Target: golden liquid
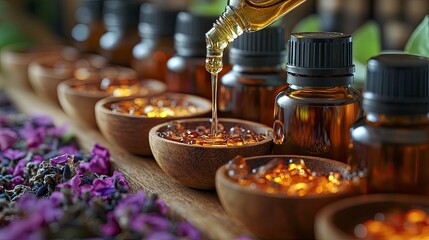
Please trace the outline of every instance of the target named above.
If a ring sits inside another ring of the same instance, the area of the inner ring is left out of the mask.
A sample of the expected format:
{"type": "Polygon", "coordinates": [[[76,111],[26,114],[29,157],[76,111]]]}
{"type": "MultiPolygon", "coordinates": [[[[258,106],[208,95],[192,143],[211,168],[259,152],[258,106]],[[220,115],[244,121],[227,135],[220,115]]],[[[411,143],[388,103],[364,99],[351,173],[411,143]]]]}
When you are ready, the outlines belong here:
{"type": "Polygon", "coordinates": [[[279,94],[276,101],[274,117],[275,119],[273,126],[274,132],[274,143],[273,150],[274,154],[282,154],[305,155],[315,156],[327,158],[347,163],[350,154],[351,138],[349,129],[352,125],[360,116],[361,111],[359,102],[356,95],[343,89],[342,90],[335,88],[328,90],[301,90],[289,92],[283,92],[279,94]]]}
{"type": "Polygon", "coordinates": [[[212,73],[211,75],[212,95],[212,107],[211,132],[212,136],[216,137],[218,132],[218,126],[217,107],[217,94],[218,74],[216,73],[212,73]]]}
{"type": "Polygon", "coordinates": [[[237,0],[230,0],[223,15],[216,21],[213,28],[206,33],[207,51],[206,68],[209,73],[219,73],[222,69],[222,61],[223,51],[227,46],[231,42],[245,31],[247,32],[258,31],[268,26],[304,2],[305,0],[237,0]]]}
{"type": "MultiPolygon", "coordinates": [[[[216,22],[213,28],[206,33],[207,52],[206,59],[206,69],[212,76],[212,99],[217,100],[215,92],[217,93],[217,74],[222,70],[223,66],[222,58],[224,49],[231,42],[245,31],[249,32],[256,31],[268,26],[305,1],[306,0],[229,0],[228,5],[225,11],[222,15],[216,22]],[[213,81],[216,81],[215,85],[213,81]]],[[[212,134],[216,134],[217,124],[217,102],[214,102],[212,112],[212,134]]]]}

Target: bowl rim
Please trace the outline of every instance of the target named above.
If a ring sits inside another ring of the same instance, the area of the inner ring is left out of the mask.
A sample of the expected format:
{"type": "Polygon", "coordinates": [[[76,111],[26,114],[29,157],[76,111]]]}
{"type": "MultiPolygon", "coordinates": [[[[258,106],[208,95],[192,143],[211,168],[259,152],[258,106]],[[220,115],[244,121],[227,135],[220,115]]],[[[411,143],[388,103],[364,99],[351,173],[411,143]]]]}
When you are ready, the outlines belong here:
{"type": "MultiPolygon", "coordinates": [[[[58,90],[60,90],[65,93],[69,95],[79,96],[89,98],[103,98],[110,97],[111,95],[105,92],[101,91],[92,92],[77,90],[75,90],[74,86],[80,84],[100,84],[101,80],[98,79],[94,80],[81,80],[74,78],[69,78],[59,83],[58,88],[58,90]]],[[[134,80],[146,83],[152,83],[159,84],[160,88],[159,92],[161,92],[165,91],[166,85],[162,82],[158,80],[152,79],[132,79],[134,80]]]]}
{"type": "MultiPolygon", "coordinates": [[[[247,120],[232,118],[218,118],[218,122],[226,121],[229,122],[240,122],[245,124],[245,125],[257,127],[264,129],[269,133],[265,139],[261,141],[255,143],[238,146],[211,146],[191,145],[169,140],[158,136],[157,133],[159,129],[168,125],[169,121],[159,124],[151,128],[149,132],[149,140],[151,135],[152,136],[159,138],[160,141],[170,144],[183,146],[184,148],[209,149],[217,149],[221,150],[228,149],[235,149],[239,148],[241,149],[248,148],[252,148],[259,145],[263,145],[268,143],[268,141],[272,143],[273,137],[273,132],[272,128],[264,124],[247,120]]],[[[176,120],[174,121],[181,122],[197,122],[199,121],[210,122],[211,117],[205,118],[200,117],[198,118],[189,118],[176,120]]]]}
{"type": "Polygon", "coordinates": [[[333,222],[334,215],[339,211],[345,210],[357,206],[364,206],[368,204],[388,202],[395,203],[399,203],[419,205],[425,205],[429,206],[429,196],[408,194],[404,193],[374,193],[372,194],[367,194],[363,195],[353,196],[339,200],[325,206],[319,210],[315,217],[315,229],[321,228],[325,229],[329,227],[339,236],[346,238],[354,237],[335,224],[333,222]]]}
{"type": "Polygon", "coordinates": [[[55,68],[54,67],[46,66],[48,62],[49,63],[53,63],[58,60],[62,60],[64,58],[60,55],[56,55],[52,54],[50,55],[46,55],[38,57],[31,61],[29,65],[29,74],[37,74],[37,76],[44,77],[55,78],[68,79],[73,77],[73,74],[74,68],[69,65],[66,66],[66,71],[62,72],[56,72],[55,68]]]}
{"type": "MultiPolygon", "coordinates": [[[[194,116],[206,114],[211,111],[211,101],[202,97],[195,95],[183,93],[169,92],[162,92],[146,95],[137,95],[121,97],[110,96],[102,99],[97,102],[95,107],[97,111],[104,113],[104,114],[120,116],[128,118],[145,119],[171,120],[174,120],[180,118],[188,118],[194,116]],[[180,96],[188,98],[189,97],[194,99],[199,105],[208,105],[204,106],[202,110],[190,115],[182,116],[178,117],[174,116],[170,116],[163,118],[156,117],[152,118],[149,118],[145,115],[132,115],[124,113],[114,112],[107,107],[107,104],[117,103],[117,102],[125,100],[129,100],[137,98],[147,98],[155,96],[162,96],[167,95],[180,96]],[[201,102],[204,104],[199,104],[201,102]]],[[[159,80],[154,80],[157,81],[159,80]]]]}
{"type": "Polygon", "coordinates": [[[100,83],[100,80],[81,80],[74,78],[69,78],[59,83],[58,88],[59,92],[63,92],[64,94],[76,96],[96,99],[97,98],[102,98],[110,96],[110,95],[105,92],[101,91],[92,92],[84,91],[80,91],[75,89],[74,86],[80,84],[92,83],[93,84],[100,83]]]}
{"type": "MultiPolygon", "coordinates": [[[[255,189],[250,189],[249,187],[241,185],[226,176],[226,167],[227,163],[220,166],[216,172],[216,185],[221,184],[227,186],[235,191],[242,192],[246,194],[257,195],[263,197],[273,198],[280,199],[293,199],[298,200],[303,199],[307,200],[312,199],[316,199],[333,198],[339,196],[346,195],[357,191],[357,187],[353,186],[353,185],[345,191],[340,191],[335,193],[317,194],[313,194],[302,196],[290,196],[285,194],[279,193],[267,193],[267,192],[255,189]]],[[[344,163],[337,161],[331,159],[313,156],[301,155],[265,155],[261,156],[245,157],[245,161],[263,158],[292,158],[311,159],[327,163],[331,163],[343,168],[347,171],[350,171],[350,166],[344,163]]]]}

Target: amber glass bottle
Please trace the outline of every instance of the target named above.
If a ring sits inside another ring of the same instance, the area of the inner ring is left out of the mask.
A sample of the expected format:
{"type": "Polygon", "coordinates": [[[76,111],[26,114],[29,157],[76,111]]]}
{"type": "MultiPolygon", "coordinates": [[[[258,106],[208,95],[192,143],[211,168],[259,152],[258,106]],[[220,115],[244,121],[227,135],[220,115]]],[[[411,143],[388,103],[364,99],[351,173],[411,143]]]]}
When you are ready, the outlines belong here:
{"type": "Polygon", "coordinates": [[[142,39],[133,49],[133,53],[132,68],[138,72],[140,78],[145,79],[156,79],[161,81],[165,81],[167,70],[167,61],[172,57],[175,52],[174,45],[174,39],[175,27],[178,10],[163,9],[153,4],[146,3],[141,6],[139,30],[140,35],[142,39]]]}
{"type": "Polygon", "coordinates": [[[361,116],[361,94],[350,86],[353,80],[354,66],[352,62],[352,40],[350,35],[335,33],[293,33],[288,43],[288,53],[286,70],[288,74],[287,79],[289,87],[277,95],[274,116],[275,120],[273,125],[274,133],[274,144],[273,153],[278,154],[292,154],[318,156],[332,159],[343,162],[347,162],[349,157],[351,144],[350,127],[361,116]]]}
{"type": "Polygon", "coordinates": [[[209,16],[199,16],[186,12],[180,12],[177,17],[175,39],[175,44],[176,54],[171,58],[167,62],[168,71],[166,80],[168,91],[187,93],[201,96],[211,100],[211,91],[210,74],[205,69],[205,59],[206,53],[205,48],[206,44],[204,35],[212,26],[215,17],[209,16]]]}
{"type": "Polygon", "coordinates": [[[276,95],[287,86],[286,79],[286,73],[281,65],[285,63],[286,52],[285,50],[284,29],[276,27],[270,27],[257,32],[245,33],[236,39],[232,44],[229,54],[229,59],[232,66],[232,70],[224,75],[221,79],[219,95],[219,117],[239,118],[263,123],[271,127],[273,123],[274,104],[276,95]]]}
{"type": "Polygon", "coordinates": [[[132,49],[140,40],[138,32],[139,13],[140,1],[132,0],[104,0],[103,20],[107,31],[100,39],[100,48],[101,46],[100,55],[105,57],[113,64],[121,65],[130,68],[132,56],[132,49]]]}
{"type": "Polygon", "coordinates": [[[360,173],[364,180],[362,185],[367,193],[386,192],[408,193],[429,195],[429,58],[403,54],[382,54],[369,60],[367,66],[367,79],[363,96],[363,108],[365,112],[365,117],[357,122],[352,128],[353,150],[351,165],[353,170],[360,173]]]}
{"type": "Polygon", "coordinates": [[[101,37],[106,31],[102,20],[103,0],[80,0],[78,7],[76,11],[76,18],[77,24],[71,29],[72,44],[78,49],[82,52],[91,53],[98,53],[100,50],[100,44],[99,42],[101,37]]]}

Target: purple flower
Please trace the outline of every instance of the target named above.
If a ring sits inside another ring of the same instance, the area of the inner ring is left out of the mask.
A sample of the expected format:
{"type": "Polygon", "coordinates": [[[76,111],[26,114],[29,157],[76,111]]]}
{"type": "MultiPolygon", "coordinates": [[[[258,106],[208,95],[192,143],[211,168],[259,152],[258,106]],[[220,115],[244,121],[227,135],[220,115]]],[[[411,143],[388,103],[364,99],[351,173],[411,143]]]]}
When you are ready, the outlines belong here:
{"type": "Polygon", "coordinates": [[[47,129],[47,133],[49,136],[58,137],[62,137],[66,132],[68,128],[68,126],[67,125],[63,125],[59,127],[51,127],[47,129]]]}
{"type": "Polygon", "coordinates": [[[186,222],[181,222],[178,228],[178,236],[183,237],[187,237],[188,239],[195,240],[200,240],[201,238],[201,236],[198,230],[193,227],[190,223],[186,222]]]}
{"type": "Polygon", "coordinates": [[[64,197],[63,193],[59,191],[54,191],[50,196],[50,200],[54,206],[60,206],[60,203],[63,201],[64,197]]]}
{"type": "Polygon", "coordinates": [[[97,155],[108,159],[110,158],[110,154],[108,150],[109,149],[107,149],[102,146],[98,144],[95,144],[91,151],[91,155],[94,156],[92,155],[97,155]]]}
{"type": "Polygon", "coordinates": [[[172,234],[168,232],[152,232],[154,233],[150,233],[145,239],[146,240],[161,240],[159,239],[166,240],[175,240],[178,238],[172,234]]]}
{"type": "Polygon", "coordinates": [[[168,208],[164,201],[158,198],[155,203],[156,203],[157,206],[160,212],[160,214],[164,215],[162,216],[166,216],[166,215],[168,212],[168,208]]]}
{"type": "Polygon", "coordinates": [[[119,185],[124,187],[129,190],[129,187],[122,174],[122,173],[115,171],[113,175],[113,176],[105,178],[104,179],[98,178],[93,181],[93,185],[92,194],[94,196],[107,196],[112,193],[117,191],[115,188],[114,181],[116,181],[119,185]]]}
{"type": "Polygon", "coordinates": [[[27,122],[24,126],[20,131],[20,133],[25,140],[26,144],[27,147],[31,149],[32,148],[37,148],[43,141],[46,136],[46,130],[42,127],[37,128],[33,128],[33,127],[30,122],[27,122]]]}
{"type": "Polygon", "coordinates": [[[20,160],[16,165],[13,171],[13,175],[16,176],[24,176],[25,168],[27,163],[28,162],[24,160],[20,160]]]}
{"type": "Polygon", "coordinates": [[[34,115],[30,117],[30,122],[32,122],[38,126],[49,126],[53,125],[53,121],[51,117],[44,115],[34,115]]]}
{"type": "Polygon", "coordinates": [[[23,184],[25,179],[21,176],[14,176],[12,179],[12,188],[20,184],[23,184]]]}
{"type": "Polygon", "coordinates": [[[30,161],[30,162],[34,163],[39,164],[44,161],[43,157],[40,155],[34,155],[30,161]]]}
{"type": "Polygon", "coordinates": [[[79,193],[80,193],[80,186],[82,181],[81,180],[82,175],[77,174],[66,182],[65,182],[61,184],[57,185],[57,187],[62,188],[68,187],[69,188],[79,193]]]}
{"type": "Polygon", "coordinates": [[[18,136],[17,133],[12,130],[8,128],[0,128],[0,151],[3,151],[7,149],[12,147],[18,140],[18,136]]]}
{"type": "Polygon", "coordinates": [[[63,165],[67,162],[70,157],[68,154],[62,154],[64,155],[60,155],[52,158],[50,160],[51,165],[55,166],[58,165],[63,165]]]}
{"type": "Polygon", "coordinates": [[[86,171],[103,175],[107,175],[109,173],[110,169],[110,154],[107,149],[103,147],[100,145],[96,144],[93,148],[91,152],[91,160],[88,162],[83,162],[79,164],[79,167],[78,172],[82,174],[86,171]]]}
{"type": "Polygon", "coordinates": [[[116,220],[113,214],[113,212],[109,212],[107,215],[107,223],[102,226],[101,228],[101,232],[105,235],[109,236],[113,236],[117,235],[120,231],[120,229],[119,225],[116,220]]]}
{"type": "Polygon", "coordinates": [[[170,223],[168,219],[164,217],[157,214],[139,214],[135,212],[134,211],[135,216],[133,216],[130,220],[130,226],[131,230],[142,233],[146,230],[157,231],[167,231],[169,228],[170,223]]]}
{"type": "Polygon", "coordinates": [[[25,155],[26,157],[26,153],[24,151],[11,149],[6,149],[3,155],[3,156],[13,161],[16,160],[17,160],[24,157],[25,155]]]}
{"type": "Polygon", "coordinates": [[[78,155],[79,153],[79,152],[76,146],[74,145],[66,145],[68,146],[63,146],[58,149],[59,154],[65,154],[74,155],[78,155]]]}

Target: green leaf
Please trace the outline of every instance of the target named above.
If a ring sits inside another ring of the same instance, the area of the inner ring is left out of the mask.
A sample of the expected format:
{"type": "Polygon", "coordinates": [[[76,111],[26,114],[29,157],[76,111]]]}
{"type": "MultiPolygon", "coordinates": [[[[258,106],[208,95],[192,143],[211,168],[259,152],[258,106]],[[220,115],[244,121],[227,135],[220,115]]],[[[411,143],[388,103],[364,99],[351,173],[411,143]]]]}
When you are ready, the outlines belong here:
{"type": "Polygon", "coordinates": [[[405,47],[405,50],[407,53],[420,55],[424,56],[429,57],[429,15],[426,15],[426,16],[423,20],[417,27],[411,35],[405,47]]]}
{"type": "Polygon", "coordinates": [[[375,21],[369,21],[359,27],[352,35],[353,47],[353,61],[355,65],[354,81],[353,86],[357,89],[362,89],[365,83],[366,75],[366,69],[367,61],[372,57],[378,55],[381,51],[381,35],[380,31],[379,26],[375,21]]]}
{"type": "Polygon", "coordinates": [[[219,16],[224,12],[225,8],[227,5],[227,1],[225,0],[192,0],[191,2],[189,11],[194,14],[198,15],[207,16],[219,16]]]}
{"type": "Polygon", "coordinates": [[[293,29],[292,32],[319,32],[321,31],[321,27],[320,18],[318,15],[309,15],[298,22],[293,29]]]}
{"type": "Polygon", "coordinates": [[[357,29],[352,35],[353,47],[353,56],[354,60],[360,63],[365,65],[370,58],[379,54],[381,50],[381,36],[379,26],[375,21],[368,21],[357,29]]]}

